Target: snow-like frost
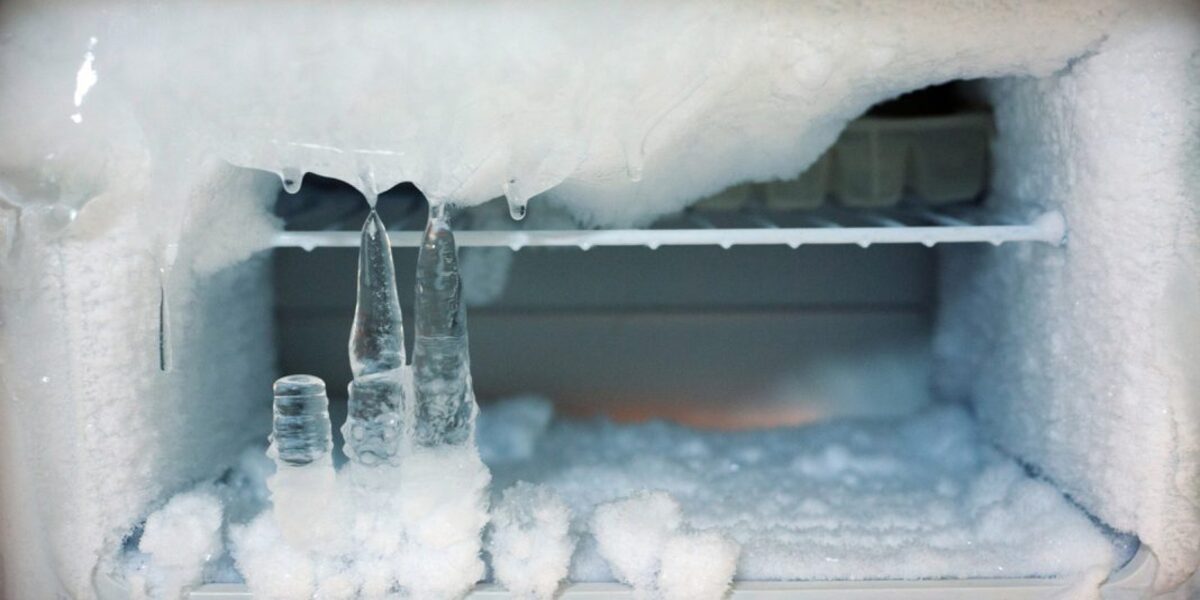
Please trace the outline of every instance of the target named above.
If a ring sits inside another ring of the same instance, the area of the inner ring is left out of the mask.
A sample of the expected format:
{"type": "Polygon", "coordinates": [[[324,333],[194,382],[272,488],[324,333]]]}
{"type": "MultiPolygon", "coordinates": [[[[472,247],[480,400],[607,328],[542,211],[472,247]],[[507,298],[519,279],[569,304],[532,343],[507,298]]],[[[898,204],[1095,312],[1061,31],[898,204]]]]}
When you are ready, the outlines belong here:
{"type": "Polygon", "coordinates": [[[137,549],[145,556],[146,567],[142,575],[131,580],[131,590],[140,597],[144,591],[146,597],[170,599],[178,598],[185,587],[200,583],[205,566],[222,551],[221,533],[223,513],[221,501],[209,490],[199,489],[175,495],[167,504],[147,518],[137,549]]]}
{"type": "Polygon", "coordinates": [[[516,597],[546,600],[552,599],[561,582],[567,577],[575,542],[569,530],[571,517],[569,509],[563,500],[550,488],[519,482],[503,492],[499,501],[492,507],[490,536],[488,547],[493,577],[516,597]]]}

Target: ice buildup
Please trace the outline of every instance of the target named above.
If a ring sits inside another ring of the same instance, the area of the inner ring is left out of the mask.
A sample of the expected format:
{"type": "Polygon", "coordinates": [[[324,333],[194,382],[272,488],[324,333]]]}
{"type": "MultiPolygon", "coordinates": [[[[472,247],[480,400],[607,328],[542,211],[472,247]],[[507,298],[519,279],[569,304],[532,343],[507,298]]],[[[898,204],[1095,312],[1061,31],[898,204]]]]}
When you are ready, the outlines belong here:
{"type": "Polygon", "coordinates": [[[358,301],[348,347],[352,370],[347,421],[343,427],[348,466],[337,478],[328,459],[328,429],[323,385],[317,377],[287,377],[276,384],[277,410],[274,450],[280,470],[269,481],[275,505],[246,526],[233,529],[234,556],[250,590],[262,597],[392,598],[452,599],[462,597],[486,572],[481,558],[482,532],[487,522],[489,472],[472,443],[475,406],[471,390],[455,251],[444,209],[434,207],[418,271],[417,304],[418,340],[414,356],[426,377],[424,389],[433,409],[419,412],[414,407],[412,367],[405,365],[403,328],[389,240],[380,216],[372,209],[363,228],[359,258],[358,301]],[[323,431],[314,421],[279,418],[280,404],[302,418],[317,413],[325,418],[323,431]],[[425,443],[414,443],[414,418],[429,419],[425,443]],[[298,401],[319,395],[312,404],[298,401]],[[455,410],[440,410],[452,402],[455,410]]]}
{"type": "Polygon", "coordinates": [[[413,354],[413,376],[416,399],[415,424],[415,443],[432,448],[444,444],[463,444],[471,438],[476,408],[470,372],[465,305],[462,301],[462,287],[454,236],[450,226],[448,208],[445,204],[431,204],[428,221],[418,256],[415,299],[416,305],[415,332],[413,354]]]}

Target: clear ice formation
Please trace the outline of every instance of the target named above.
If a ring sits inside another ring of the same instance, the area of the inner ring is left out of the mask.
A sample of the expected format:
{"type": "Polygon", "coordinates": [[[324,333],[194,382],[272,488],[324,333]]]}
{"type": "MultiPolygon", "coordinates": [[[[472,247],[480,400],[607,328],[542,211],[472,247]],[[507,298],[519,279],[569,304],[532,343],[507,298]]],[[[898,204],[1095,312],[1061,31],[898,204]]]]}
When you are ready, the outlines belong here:
{"type": "Polygon", "coordinates": [[[390,242],[385,228],[376,211],[372,210],[363,227],[361,239],[358,274],[357,301],[349,345],[352,372],[356,379],[362,376],[400,369],[405,365],[405,353],[402,314],[397,291],[390,242]]]}
{"type": "Polygon", "coordinates": [[[456,247],[446,205],[431,203],[428,221],[418,255],[415,297],[415,331],[413,353],[413,371],[415,398],[415,443],[427,447],[464,443],[470,439],[476,409],[471,383],[465,306],[461,300],[461,284],[456,247]]]}
{"type": "Polygon", "coordinates": [[[332,447],[331,429],[325,384],[322,379],[309,375],[288,375],[277,380],[274,384],[274,410],[272,439],[277,463],[281,466],[301,467],[329,457],[332,447]]]}
{"type": "Polygon", "coordinates": [[[397,458],[403,423],[405,356],[402,314],[396,286],[394,266],[387,232],[376,211],[371,210],[362,230],[359,260],[357,304],[349,344],[351,366],[354,378],[349,387],[348,417],[343,427],[346,454],[354,462],[371,467],[397,458]]]}

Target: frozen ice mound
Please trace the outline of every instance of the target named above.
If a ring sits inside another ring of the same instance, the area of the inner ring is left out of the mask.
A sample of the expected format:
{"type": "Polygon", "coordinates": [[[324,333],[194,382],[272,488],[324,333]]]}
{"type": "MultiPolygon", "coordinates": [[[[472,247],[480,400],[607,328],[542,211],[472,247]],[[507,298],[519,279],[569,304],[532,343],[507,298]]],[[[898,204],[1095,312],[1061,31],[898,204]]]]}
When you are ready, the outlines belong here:
{"type": "Polygon", "coordinates": [[[569,509],[557,493],[546,487],[519,482],[503,492],[491,512],[491,524],[488,551],[493,577],[516,597],[551,600],[562,582],[566,579],[576,541],[569,531],[571,519],[569,509]]]}

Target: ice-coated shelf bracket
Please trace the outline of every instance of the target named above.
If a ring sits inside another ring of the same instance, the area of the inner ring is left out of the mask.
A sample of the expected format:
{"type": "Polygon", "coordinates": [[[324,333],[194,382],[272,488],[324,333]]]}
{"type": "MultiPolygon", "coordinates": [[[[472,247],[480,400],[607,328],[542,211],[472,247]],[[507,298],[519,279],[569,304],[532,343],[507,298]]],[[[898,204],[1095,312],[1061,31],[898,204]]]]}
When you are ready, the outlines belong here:
{"type": "MultiPolygon", "coordinates": [[[[795,248],[805,245],[855,244],[864,248],[876,244],[921,244],[928,247],[950,243],[988,243],[996,245],[1013,242],[1037,242],[1061,246],[1065,241],[1067,229],[1063,216],[1057,211],[1046,212],[1026,222],[1000,223],[957,217],[926,210],[906,214],[907,219],[901,220],[887,214],[866,212],[850,213],[839,219],[811,217],[812,226],[788,227],[755,214],[743,220],[751,227],[695,226],[696,215],[689,215],[690,227],[682,228],[555,230],[464,230],[456,233],[458,247],[506,247],[516,250],[526,247],[574,247],[586,250],[594,247],[639,246],[655,249],[664,246],[709,246],[784,245],[795,248]]],[[[274,234],[273,247],[295,247],[310,250],[322,247],[358,247],[360,235],[353,231],[285,231],[274,234]]],[[[421,231],[397,231],[390,234],[392,247],[418,247],[421,239],[421,231]]]]}

